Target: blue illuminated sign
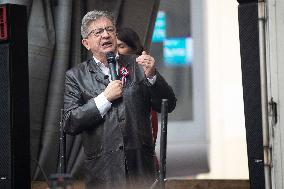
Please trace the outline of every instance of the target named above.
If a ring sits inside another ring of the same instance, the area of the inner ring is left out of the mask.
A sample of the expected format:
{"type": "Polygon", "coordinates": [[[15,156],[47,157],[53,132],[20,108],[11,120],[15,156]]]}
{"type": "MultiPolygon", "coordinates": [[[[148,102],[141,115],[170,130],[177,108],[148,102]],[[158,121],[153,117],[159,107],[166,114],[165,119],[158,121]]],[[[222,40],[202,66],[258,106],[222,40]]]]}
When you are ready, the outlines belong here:
{"type": "Polygon", "coordinates": [[[188,37],[189,38],[173,38],[165,39],[164,42],[164,50],[163,48],[164,54],[164,61],[165,65],[173,66],[186,65],[190,65],[192,64],[193,54],[193,42],[192,38],[188,37]]]}
{"type": "Polygon", "coordinates": [[[152,42],[163,42],[166,37],[166,15],[164,11],[158,11],[158,13],[155,23],[152,39],[152,42]]]}

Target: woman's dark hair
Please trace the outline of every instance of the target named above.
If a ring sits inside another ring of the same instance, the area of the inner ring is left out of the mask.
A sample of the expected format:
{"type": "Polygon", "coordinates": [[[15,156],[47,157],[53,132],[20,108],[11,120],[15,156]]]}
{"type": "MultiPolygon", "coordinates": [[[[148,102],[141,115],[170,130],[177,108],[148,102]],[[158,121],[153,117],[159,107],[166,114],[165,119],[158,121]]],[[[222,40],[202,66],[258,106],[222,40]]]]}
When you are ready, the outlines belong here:
{"type": "Polygon", "coordinates": [[[123,42],[136,52],[136,55],[141,55],[144,49],[141,43],[140,39],[138,35],[133,29],[129,28],[121,28],[117,30],[117,38],[121,41],[123,42]]]}

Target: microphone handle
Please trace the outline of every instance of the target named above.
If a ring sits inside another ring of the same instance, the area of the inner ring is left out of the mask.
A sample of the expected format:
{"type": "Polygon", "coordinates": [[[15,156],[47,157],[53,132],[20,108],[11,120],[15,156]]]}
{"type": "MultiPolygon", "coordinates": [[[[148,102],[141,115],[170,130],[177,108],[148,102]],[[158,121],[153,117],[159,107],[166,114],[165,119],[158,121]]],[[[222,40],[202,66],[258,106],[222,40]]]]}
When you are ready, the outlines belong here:
{"type": "Polygon", "coordinates": [[[115,64],[113,63],[109,63],[109,66],[111,78],[113,81],[118,79],[118,77],[116,73],[115,64]]]}

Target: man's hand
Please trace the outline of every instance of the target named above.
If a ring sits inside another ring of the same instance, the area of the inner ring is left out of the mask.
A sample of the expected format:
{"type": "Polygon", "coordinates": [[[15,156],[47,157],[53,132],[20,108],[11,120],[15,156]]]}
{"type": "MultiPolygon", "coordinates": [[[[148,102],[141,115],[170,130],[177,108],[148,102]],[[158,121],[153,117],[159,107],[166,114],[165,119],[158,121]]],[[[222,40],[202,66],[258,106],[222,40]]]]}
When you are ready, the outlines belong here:
{"type": "Polygon", "coordinates": [[[144,51],[143,51],[141,56],[140,54],[140,56],[136,58],[137,63],[143,66],[144,72],[146,77],[148,78],[152,78],[155,74],[155,61],[153,57],[149,55],[144,51]]]}
{"type": "Polygon", "coordinates": [[[122,90],[123,88],[122,81],[118,80],[113,80],[115,81],[111,81],[106,88],[104,92],[103,92],[108,101],[112,102],[112,101],[117,99],[121,97],[122,95],[122,90]]]}

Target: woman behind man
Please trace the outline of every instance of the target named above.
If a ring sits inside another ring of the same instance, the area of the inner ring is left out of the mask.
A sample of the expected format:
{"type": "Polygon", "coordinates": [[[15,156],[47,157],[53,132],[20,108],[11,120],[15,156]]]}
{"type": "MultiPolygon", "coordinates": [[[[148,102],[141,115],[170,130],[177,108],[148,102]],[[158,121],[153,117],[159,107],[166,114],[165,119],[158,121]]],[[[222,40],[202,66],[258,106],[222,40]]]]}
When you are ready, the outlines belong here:
{"type": "MultiPolygon", "coordinates": [[[[129,28],[121,28],[117,30],[117,40],[118,52],[121,54],[132,54],[141,55],[144,50],[143,46],[138,35],[133,29],[129,28]]],[[[156,142],[158,128],[158,125],[157,112],[156,112],[152,110],[151,113],[152,132],[153,136],[153,141],[155,145],[156,142]]]]}
{"type": "Polygon", "coordinates": [[[117,42],[118,50],[120,54],[132,54],[141,55],[144,50],[143,46],[138,35],[133,29],[129,28],[121,28],[117,30],[117,42]]]}

